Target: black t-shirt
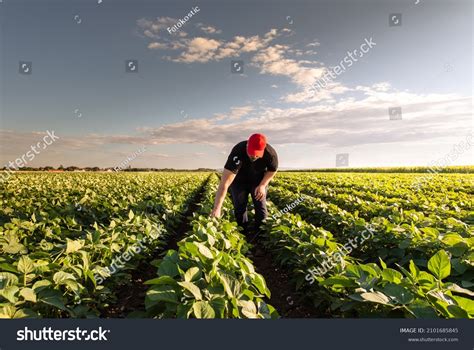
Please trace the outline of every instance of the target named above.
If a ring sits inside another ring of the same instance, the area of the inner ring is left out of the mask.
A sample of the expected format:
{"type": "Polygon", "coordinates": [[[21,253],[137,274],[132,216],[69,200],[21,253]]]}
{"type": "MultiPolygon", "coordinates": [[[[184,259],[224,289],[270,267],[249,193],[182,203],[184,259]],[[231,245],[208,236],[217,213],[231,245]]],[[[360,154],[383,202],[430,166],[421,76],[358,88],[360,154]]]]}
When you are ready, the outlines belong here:
{"type": "Polygon", "coordinates": [[[262,158],[260,158],[253,162],[250,159],[247,153],[247,141],[242,141],[234,146],[228,158],[224,168],[236,174],[237,174],[234,182],[244,184],[258,185],[263,178],[265,172],[269,171],[273,172],[277,171],[278,165],[278,157],[276,152],[271,145],[267,144],[262,158]]]}

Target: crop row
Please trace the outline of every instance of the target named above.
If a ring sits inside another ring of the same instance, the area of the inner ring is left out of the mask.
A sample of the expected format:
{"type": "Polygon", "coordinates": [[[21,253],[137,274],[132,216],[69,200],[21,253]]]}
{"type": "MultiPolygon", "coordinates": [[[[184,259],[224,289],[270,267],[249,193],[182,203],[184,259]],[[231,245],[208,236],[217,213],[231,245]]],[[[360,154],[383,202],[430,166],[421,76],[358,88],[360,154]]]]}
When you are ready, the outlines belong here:
{"type": "Polygon", "coordinates": [[[450,318],[473,318],[474,314],[473,292],[449,280],[452,270],[452,260],[449,253],[441,249],[429,259],[426,266],[427,271],[420,267],[412,260],[408,261],[406,268],[398,264],[391,268],[381,259],[365,264],[359,263],[350,256],[353,247],[348,244],[343,245],[337,242],[331,233],[303,221],[300,216],[289,213],[276,217],[276,211],[271,209],[272,216],[266,222],[264,228],[265,245],[276,261],[287,268],[292,270],[297,288],[302,291],[321,312],[322,317],[402,317],[433,318],[439,317],[450,318]]]}
{"type": "Polygon", "coordinates": [[[280,179],[277,185],[294,192],[300,192],[310,196],[319,198],[327,202],[335,204],[342,209],[352,212],[357,212],[359,216],[367,220],[377,216],[387,216],[393,213],[394,210],[409,210],[413,212],[421,212],[425,215],[435,216],[444,219],[453,218],[462,221],[467,224],[474,223],[474,212],[469,211],[474,203],[472,198],[468,200],[472,203],[470,205],[467,201],[463,203],[460,197],[457,202],[451,201],[449,205],[445,204],[440,205],[425,198],[420,200],[420,196],[415,195],[409,200],[398,198],[388,198],[377,194],[365,193],[355,190],[351,191],[347,190],[341,192],[336,189],[311,183],[298,182],[294,181],[284,181],[280,179]],[[468,208],[463,210],[462,206],[468,208]]]}
{"type": "Polygon", "coordinates": [[[252,263],[245,255],[249,248],[244,237],[239,231],[235,222],[231,222],[228,218],[229,210],[229,202],[224,209],[224,219],[209,218],[212,202],[217,186],[217,178],[214,176],[207,186],[201,208],[192,221],[192,229],[188,236],[178,243],[178,251],[170,250],[159,265],[157,273],[158,277],[146,282],[150,287],[146,295],[145,305],[149,316],[161,318],[274,318],[278,316],[274,308],[266,303],[262,298],[270,296],[270,292],[266,285],[264,278],[256,272],[252,263]]]}
{"type": "MultiPolygon", "coordinates": [[[[189,201],[203,183],[206,175],[200,174],[192,181],[183,182],[161,176],[154,178],[149,177],[133,180],[124,174],[114,174],[105,180],[102,188],[94,181],[95,190],[88,188],[89,176],[82,177],[84,190],[79,204],[96,212],[99,204],[112,215],[105,220],[88,224],[81,220],[82,211],[68,209],[68,205],[76,199],[73,194],[61,195],[61,186],[73,178],[69,173],[62,178],[49,181],[51,197],[40,198],[37,204],[24,211],[29,212],[30,218],[11,218],[0,227],[0,318],[41,317],[85,317],[98,316],[103,308],[115,298],[114,291],[118,284],[128,279],[127,271],[133,269],[155,249],[159,248],[174,229],[187,207],[189,201]],[[110,193],[107,183],[111,178],[116,185],[122,181],[129,184],[125,188],[130,191],[127,196],[128,200],[124,199],[125,193],[118,191],[110,193]],[[155,190],[153,199],[141,191],[142,182],[150,181],[161,190],[160,194],[155,190]],[[65,216],[54,216],[55,209],[65,216]]],[[[29,194],[24,193],[20,200],[25,202],[32,200],[45,191],[44,184],[35,178],[30,181],[29,194]]],[[[19,207],[14,198],[4,195],[2,201],[15,212],[19,207]]],[[[48,174],[43,174],[48,183],[48,174]]],[[[77,177],[72,182],[81,181],[77,177]]]]}
{"type": "Polygon", "coordinates": [[[472,203],[472,198],[470,195],[474,194],[472,186],[472,176],[469,174],[451,174],[439,175],[430,177],[429,174],[376,174],[332,173],[326,173],[322,174],[314,173],[282,173],[278,177],[279,181],[284,181],[285,183],[316,184],[335,191],[338,193],[352,193],[355,191],[363,195],[367,194],[369,195],[374,194],[388,198],[401,199],[418,202],[423,201],[433,202],[440,206],[454,207],[460,205],[472,203]],[[420,184],[419,188],[416,184],[420,184]]]}
{"type": "Polygon", "coordinates": [[[345,242],[360,236],[363,232],[370,232],[372,237],[364,244],[359,246],[352,255],[364,261],[373,261],[373,257],[382,257],[390,266],[395,263],[406,264],[411,259],[415,260],[419,266],[427,266],[427,259],[442,248],[448,251],[453,255],[453,278],[457,276],[460,281],[466,285],[474,283],[474,274],[472,270],[474,263],[474,240],[467,225],[457,220],[450,218],[445,220],[444,228],[440,227],[439,222],[416,212],[404,211],[395,211],[386,217],[375,217],[368,221],[342,209],[336,205],[327,203],[317,198],[293,193],[280,187],[271,189],[270,196],[277,206],[283,207],[301,197],[305,200],[294,209],[303,218],[317,227],[321,227],[333,233],[338,241],[345,242]]]}

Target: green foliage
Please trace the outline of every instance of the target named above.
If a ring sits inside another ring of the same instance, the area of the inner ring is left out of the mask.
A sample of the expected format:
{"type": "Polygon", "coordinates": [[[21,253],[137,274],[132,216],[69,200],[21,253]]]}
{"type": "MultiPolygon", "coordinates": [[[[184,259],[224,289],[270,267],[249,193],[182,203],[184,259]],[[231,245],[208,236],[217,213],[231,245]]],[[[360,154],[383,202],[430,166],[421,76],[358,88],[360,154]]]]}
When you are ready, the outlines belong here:
{"type": "Polygon", "coordinates": [[[284,173],[279,175],[276,185],[270,192],[270,198],[279,208],[300,198],[305,199],[290,213],[279,215],[276,209],[270,206],[270,216],[265,225],[265,243],[279,263],[294,271],[296,286],[311,299],[324,315],[335,317],[369,317],[473,318],[474,257],[472,175],[440,175],[426,183],[419,190],[413,187],[424,174],[351,174],[284,173]],[[332,268],[322,268],[323,264],[338,251],[343,253],[332,268]],[[358,242],[353,247],[347,242],[358,242]]]}
{"type": "Polygon", "coordinates": [[[128,271],[135,269],[142,259],[146,259],[150,251],[160,247],[167,235],[171,234],[181,220],[189,201],[209,175],[200,173],[109,174],[73,173],[54,174],[42,173],[20,173],[10,178],[0,193],[0,318],[37,317],[97,317],[103,308],[116,299],[114,291],[119,284],[128,283],[128,271]],[[130,253],[122,269],[111,275],[106,268],[126,252],[130,253]],[[137,252],[131,251],[141,243],[145,247],[137,252]]]}
{"type": "Polygon", "coordinates": [[[274,318],[278,316],[274,308],[264,302],[263,297],[270,297],[270,292],[266,285],[264,278],[256,272],[251,261],[244,256],[249,247],[235,224],[225,219],[212,219],[208,217],[216,187],[215,176],[208,184],[204,196],[203,204],[200,211],[201,215],[195,215],[192,225],[192,230],[183,240],[178,243],[179,251],[169,251],[158,267],[158,278],[145,282],[151,286],[147,293],[145,303],[149,316],[165,318],[171,317],[186,318],[274,318]]]}

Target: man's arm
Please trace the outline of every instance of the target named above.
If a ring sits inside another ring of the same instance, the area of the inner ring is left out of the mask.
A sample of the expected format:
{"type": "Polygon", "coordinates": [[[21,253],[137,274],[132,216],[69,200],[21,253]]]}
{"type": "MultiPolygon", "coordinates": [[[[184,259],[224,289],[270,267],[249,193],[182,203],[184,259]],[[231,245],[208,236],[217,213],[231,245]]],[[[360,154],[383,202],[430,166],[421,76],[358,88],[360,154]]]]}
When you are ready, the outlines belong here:
{"type": "Polygon", "coordinates": [[[220,217],[221,213],[222,205],[225,199],[225,197],[229,187],[235,179],[236,175],[228,169],[224,169],[219,186],[217,191],[213,209],[211,213],[211,217],[220,217]]]}
{"type": "Polygon", "coordinates": [[[256,187],[255,192],[255,197],[257,200],[261,200],[266,194],[266,188],[277,172],[278,171],[266,171],[263,178],[259,185],[256,187]]]}

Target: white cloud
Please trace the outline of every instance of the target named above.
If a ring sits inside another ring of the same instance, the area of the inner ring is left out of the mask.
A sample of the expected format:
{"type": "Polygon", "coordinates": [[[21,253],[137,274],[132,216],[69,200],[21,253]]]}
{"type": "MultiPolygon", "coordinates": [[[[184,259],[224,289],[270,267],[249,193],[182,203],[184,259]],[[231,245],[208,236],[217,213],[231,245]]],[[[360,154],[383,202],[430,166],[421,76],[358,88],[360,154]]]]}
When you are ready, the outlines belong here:
{"type": "MultiPolygon", "coordinates": [[[[196,119],[167,124],[158,127],[137,129],[135,135],[104,135],[92,134],[79,137],[60,135],[60,140],[37,157],[39,161],[55,159],[66,164],[74,153],[89,154],[106,159],[110,145],[148,145],[184,145],[188,144],[192,147],[189,153],[181,154],[181,157],[190,156],[201,157],[196,152],[193,145],[209,145],[221,151],[228,150],[236,143],[247,138],[251,133],[262,132],[268,136],[270,143],[276,146],[288,145],[289,150],[298,145],[323,150],[372,150],[378,154],[384,150],[396,150],[398,146],[406,150],[408,146],[413,147],[413,154],[408,154],[410,164],[423,164],[420,160],[427,156],[416,152],[418,146],[425,151],[437,149],[440,144],[448,145],[456,143],[472,129],[472,98],[453,94],[417,94],[412,92],[394,90],[387,82],[367,86],[358,86],[342,96],[336,101],[329,101],[292,108],[274,108],[265,106],[249,105],[230,108],[230,112],[211,116],[207,119],[196,119]],[[396,121],[389,120],[388,107],[402,106],[402,120],[396,121]],[[359,94],[359,98],[350,94],[359,94]]],[[[42,137],[43,133],[36,132],[24,133],[0,130],[1,161],[5,163],[23,154],[42,137]]],[[[164,153],[153,153],[151,149],[142,158],[167,158],[164,153]]],[[[299,154],[299,161],[311,162],[312,154],[303,155],[299,154]]],[[[175,159],[176,155],[169,155],[169,167],[175,159]]],[[[367,154],[357,156],[362,163],[364,157],[371,157],[367,154]]],[[[207,162],[201,166],[209,166],[207,162]]]]}
{"type": "Polygon", "coordinates": [[[189,40],[183,40],[186,46],[179,56],[175,57],[168,58],[174,62],[187,63],[197,62],[204,63],[211,61],[219,61],[225,59],[225,58],[236,57],[244,53],[255,52],[265,47],[278,36],[278,32],[276,29],[272,29],[262,37],[258,35],[248,37],[240,36],[236,36],[230,41],[219,40],[200,37],[189,40]]]}
{"type": "Polygon", "coordinates": [[[316,41],[311,43],[310,43],[305,46],[307,47],[319,47],[320,45],[320,43],[316,41]]]}
{"type": "Polygon", "coordinates": [[[204,23],[198,23],[196,26],[205,33],[208,34],[221,34],[222,32],[222,30],[220,30],[212,26],[203,24],[204,23]]]}
{"type": "Polygon", "coordinates": [[[153,42],[148,45],[149,50],[150,49],[166,49],[170,47],[167,45],[168,44],[156,42],[153,42]]]}
{"type": "Polygon", "coordinates": [[[213,59],[216,55],[217,49],[221,46],[221,42],[214,39],[210,39],[202,37],[198,37],[187,41],[188,44],[185,52],[183,52],[176,58],[172,59],[172,61],[177,62],[186,63],[199,62],[203,63],[213,59]]]}
{"type": "MultiPolygon", "coordinates": [[[[160,17],[153,21],[144,18],[137,21],[138,28],[141,32],[141,36],[152,41],[146,46],[150,49],[154,49],[178,51],[177,55],[167,55],[164,58],[174,62],[183,63],[193,63],[195,62],[204,63],[212,61],[219,61],[227,58],[240,56],[241,54],[256,52],[266,47],[275,39],[288,31],[282,30],[272,29],[262,36],[256,35],[247,37],[238,35],[227,41],[222,39],[209,38],[202,36],[202,33],[191,37],[185,32],[181,30],[172,35],[167,32],[167,28],[176,23],[176,19],[168,17],[160,17]]],[[[195,25],[199,31],[209,35],[213,35],[222,33],[222,31],[212,26],[201,23],[195,25]]]]}
{"type": "Polygon", "coordinates": [[[154,21],[143,18],[138,20],[137,23],[138,27],[142,30],[144,35],[149,38],[154,39],[159,39],[169,34],[167,28],[172,26],[178,22],[178,19],[173,18],[169,17],[158,17],[154,21]]]}
{"type": "Polygon", "coordinates": [[[304,87],[312,84],[319,78],[325,74],[327,68],[321,67],[312,67],[307,65],[317,65],[319,62],[307,61],[308,60],[300,61],[285,57],[285,54],[289,48],[287,45],[273,45],[261,50],[252,58],[252,62],[256,64],[260,69],[260,73],[263,74],[277,75],[289,77],[294,83],[301,87],[304,87]]]}
{"type": "Polygon", "coordinates": [[[231,108],[231,112],[227,114],[216,114],[214,118],[211,120],[216,121],[221,121],[225,120],[230,121],[240,120],[243,117],[247,115],[254,110],[253,106],[247,105],[249,106],[233,107],[231,108]]]}

